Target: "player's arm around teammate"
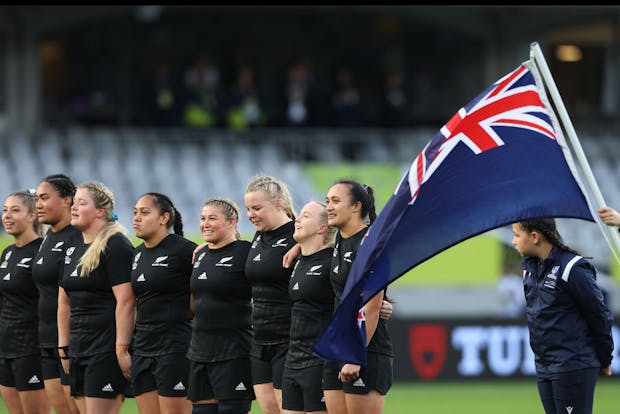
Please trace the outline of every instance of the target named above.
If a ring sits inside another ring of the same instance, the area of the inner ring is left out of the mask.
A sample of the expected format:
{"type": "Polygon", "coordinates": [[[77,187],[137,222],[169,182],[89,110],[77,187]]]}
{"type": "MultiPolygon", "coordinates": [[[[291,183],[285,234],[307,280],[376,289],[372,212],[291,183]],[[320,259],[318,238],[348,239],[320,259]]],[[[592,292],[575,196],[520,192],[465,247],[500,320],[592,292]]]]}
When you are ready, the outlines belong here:
{"type": "Polygon", "coordinates": [[[34,195],[27,191],[11,193],[4,202],[2,220],[5,231],[12,236],[14,243],[5,248],[0,259],[0,294],[2,298],[2,310],[0,316],[0,393],[11,414],[48,414],[52,408],[45,392],[41,364],[41,354],[38,337],[38,290],[32,279],[32,264],[42,240],[36,213],[34,195]]]}
{"type": "Polygon", "coordinates": [[[313,355],[312,345],[330,321],[334,307],[334,295],[330,280],[330,269],[333,250],[332,246],[335,229],[328,226],[326,209],[324,204],[314,201],[305,205],[295,221],[295,230],[293,236],[301,248],[301,255],[295,265],[289,284],[289,294],[292,304],[290,341],[283,374],[282,399],[283,414],[327,413],[322,386],[323,360],[313,355]]]}
{"type": "Polygon", "coordinates": [[[190,413],[192,409],[186,390],[188,382],[189,362],[186,356],[190,338],[192,314],[188,304],[190,292],[191,256],[196,244],[184,238],[182,216],[168,196],[156,192],[150,192],[141,196],[137,201],[134,208],[133,226],[135,235],[144,242],[136,248],[132,265],[131,282],[137,302],[137,313],[132,360],[132,388],[139,411],[145,414],[157,414],[190,413]]]}

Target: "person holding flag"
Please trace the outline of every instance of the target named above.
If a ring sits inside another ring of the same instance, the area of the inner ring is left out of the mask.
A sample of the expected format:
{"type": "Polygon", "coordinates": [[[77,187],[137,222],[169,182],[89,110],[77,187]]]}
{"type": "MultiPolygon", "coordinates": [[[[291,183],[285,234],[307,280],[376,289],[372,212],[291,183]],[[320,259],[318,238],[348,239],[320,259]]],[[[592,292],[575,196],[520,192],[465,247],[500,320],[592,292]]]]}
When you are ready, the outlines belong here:
{"type": "MultiPolygon", "coordinates": [[[[361,365],[345,360],[339,362],[325,361],[323,376],[325,397],[330,413],[371,414],[382,412],[385,396],[391,387],[393,379],[393,347],[385,320],[380,318],[379,314],[386,290],[381,290],[368,301],[365,306],[358,310],[358,328],[366,343],[368,355],[367,364],[361,365]]],[[[368,229],[367,220],[371,225],[376,217],[373,189],[354,180],[338,180],[332,186],[326,195],[328,225],[337,228],[336,243],[331,263],[331,282],[335,296],[335,311],[338,307],[357,251],[365,236],[368,229]]]]}
{"type": "Polygon", "coordinates": [[[604,223],[610,226],[615,226],[620,228],[620,213],[611,207],[603,206],[598,211],[599,216],[604,223]]]}
{"type": "Polygon", "coordinates": [[[512,224],[514,236],[512,243],[517,251],[524,257],[522,262],[524,289],[527,305],[527,314],[531,348],[535,356],[538,390],[546,414],[564,413],[587,414],[592,413],[594,390],[598,376],[610,376],[612,355],[614,345],[611,331],[613,317],[596,282],[596,270],[588,261],[562,242],[553,218],[526,220],[512,224]]]}

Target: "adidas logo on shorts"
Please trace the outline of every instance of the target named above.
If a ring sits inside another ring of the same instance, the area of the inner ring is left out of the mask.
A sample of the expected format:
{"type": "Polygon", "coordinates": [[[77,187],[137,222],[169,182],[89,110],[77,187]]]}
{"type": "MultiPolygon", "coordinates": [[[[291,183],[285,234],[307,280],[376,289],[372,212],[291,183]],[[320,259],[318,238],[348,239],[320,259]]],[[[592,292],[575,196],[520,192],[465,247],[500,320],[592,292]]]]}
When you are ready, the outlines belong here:
{"type": "Polygon", "coordinates": [[[352,385],[356,387],[365,387],[365,383],[363,382],[362,378],[358,378],[352,385]]]}
{"type": "Polygon", "coordinates": [[[180,382],[176,384],[173,388],[173,390],[179,391],[184,390],[186,389],[184,385],[183,385],[181,381],[180,382]]]}
{"type": "Polygon", "coordinates": [[[36,374],[29,379],[28,383],[31,384],[35,384],[40,383],[40,381],[36,374]]]}
{"type": "Polygon", "coordinates": [[[112,392],[114,391],[110,383],[106,384],[104,387],[103,386],[101,390],[103,391],[112,392]]]}
{"type": "Polygon", "coordinates": [[[235,390],[238,391],[246,391],[247,389],[245,385],[244,386],[243,382],[241,382],[236,386],[235,390]]]}

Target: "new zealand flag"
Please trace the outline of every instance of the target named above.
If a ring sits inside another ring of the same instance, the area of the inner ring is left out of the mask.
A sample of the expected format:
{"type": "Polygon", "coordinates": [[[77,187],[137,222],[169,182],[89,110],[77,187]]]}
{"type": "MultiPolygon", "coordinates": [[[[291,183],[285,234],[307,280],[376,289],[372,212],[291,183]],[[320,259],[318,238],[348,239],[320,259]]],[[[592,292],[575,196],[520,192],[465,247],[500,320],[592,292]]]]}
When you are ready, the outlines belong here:
{"type": "Polygon", "coordinates": [[[366,339],[358,327],[358,310],[378,292],[412,268],[437,254],[462,241],[492,229],[525,220],[546,217],[577,218],[594,222],[593,212],[582,190],[573,160],[553,111],[548,103],[540,77],[533,63],[529,60],[486,90],[455,114],[430,141],[415,159],[388,202],[369,229],[359,248],[352,266],[340,304],[327,328],[315,343],[313,349],[321,358],[360,364],[366,364],[366,339]]]}

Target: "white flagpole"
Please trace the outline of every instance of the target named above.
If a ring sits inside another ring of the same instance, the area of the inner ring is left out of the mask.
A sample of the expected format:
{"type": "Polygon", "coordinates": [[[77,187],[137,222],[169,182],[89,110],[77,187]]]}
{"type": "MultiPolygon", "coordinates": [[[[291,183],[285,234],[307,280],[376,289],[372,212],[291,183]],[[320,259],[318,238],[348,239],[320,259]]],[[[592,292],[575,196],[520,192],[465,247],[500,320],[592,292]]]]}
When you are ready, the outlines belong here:
{"type": "MultiPolygon", "coordinates": [[[[530,54],[534,59],[543,78],[555,105],[558,114],[566,131],[568,137],[582,169],[597,204],[597,210],[602,207],[607,205],[599,188],[578,138],[567,111],[561,98],[558,90],[539,45],[537,42],[532,42],[530,54]]],[[[608,226],[593,212],[594,217],[610,247],[618,263],[620,263],[620,238],[616,229],[608,226]]]]}

